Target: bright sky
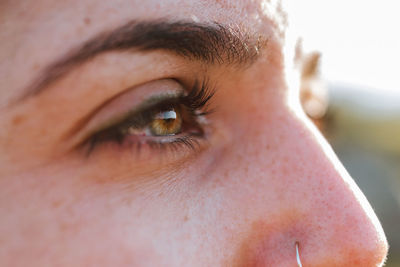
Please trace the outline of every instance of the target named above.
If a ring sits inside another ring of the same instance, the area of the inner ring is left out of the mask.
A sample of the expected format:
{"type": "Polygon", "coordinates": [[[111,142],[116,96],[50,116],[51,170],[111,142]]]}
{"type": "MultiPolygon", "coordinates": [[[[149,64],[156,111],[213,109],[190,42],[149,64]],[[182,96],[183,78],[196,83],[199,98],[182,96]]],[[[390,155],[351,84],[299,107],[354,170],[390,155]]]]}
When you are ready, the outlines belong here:
{"type": "Polygon", "coordinates": [[[306,47],[314,47],[323,52],[322,72],[328,81],[359,85],[379,89],[379,92],[395,96],[400,101],[400,1],[396,0],[293,0],[291,4],[295,11],[300,17],[296,19],[296,25],[303,34],[306,47]]]}

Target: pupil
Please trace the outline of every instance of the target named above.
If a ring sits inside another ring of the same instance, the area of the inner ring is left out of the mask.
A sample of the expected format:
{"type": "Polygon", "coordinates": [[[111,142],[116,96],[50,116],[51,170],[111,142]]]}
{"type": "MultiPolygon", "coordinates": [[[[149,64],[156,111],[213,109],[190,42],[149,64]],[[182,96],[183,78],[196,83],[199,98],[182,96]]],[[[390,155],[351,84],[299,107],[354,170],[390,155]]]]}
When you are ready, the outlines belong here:
{"type": "Polygon", "coordinates": [[[177,109],[173,107],[169,108],[171,109],[167,109],[156,114],[151,124],[150,125],[150,130],[153,135],[158,136],[174,135],[180,132],[181,130],[182,124],[182,120],[181,115],[177,109]]]}
{"type": "Polygon", "coordinates": [[[172,121],[170,120],[175,120],[177,117],[177,115],[175,111],[173,110],[169,110],[171,111],[166,111],[161,113],[160,115],[161,119],[167,120],[167,122],[172,121]]]}

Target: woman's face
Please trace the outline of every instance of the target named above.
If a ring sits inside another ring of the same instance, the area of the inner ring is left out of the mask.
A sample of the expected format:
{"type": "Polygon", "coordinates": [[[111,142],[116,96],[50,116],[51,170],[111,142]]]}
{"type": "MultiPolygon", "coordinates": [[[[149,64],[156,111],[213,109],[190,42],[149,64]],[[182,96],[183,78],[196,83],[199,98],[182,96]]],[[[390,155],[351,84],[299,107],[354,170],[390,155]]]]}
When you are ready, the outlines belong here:
{"type": "Polygon", "coordinates": [[[329,147],[299,108],[295,73],[291,69],[290,43],[284,30],[285,15],[276,1],[180,1],[176,0],[150,1],[120,0],[116,1],[74,0],[63,1],[40,0],[36,1],[1,1],[0,15],[3,22],[0,26],[0,209],[0,266],[296,266],[295,242],[299,242],[300,256],[304,266],[376,266],[382,263],[388,248],[381,226],[365,198],[337,160],[329,147]]]}

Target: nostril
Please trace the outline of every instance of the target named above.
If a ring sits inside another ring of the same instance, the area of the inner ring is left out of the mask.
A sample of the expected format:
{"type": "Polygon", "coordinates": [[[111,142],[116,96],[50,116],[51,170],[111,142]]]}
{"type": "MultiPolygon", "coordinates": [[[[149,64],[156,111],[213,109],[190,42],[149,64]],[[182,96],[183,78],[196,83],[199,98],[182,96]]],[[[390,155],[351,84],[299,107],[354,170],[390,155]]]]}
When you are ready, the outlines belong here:
{"type": "Polygon", "coordinates": [[[296,257],[297,263],[299,267],[302,267],[302,264],[300,259],[299,250],[299,243],[297,242],[295,243],[296,251],[296,257]]]}

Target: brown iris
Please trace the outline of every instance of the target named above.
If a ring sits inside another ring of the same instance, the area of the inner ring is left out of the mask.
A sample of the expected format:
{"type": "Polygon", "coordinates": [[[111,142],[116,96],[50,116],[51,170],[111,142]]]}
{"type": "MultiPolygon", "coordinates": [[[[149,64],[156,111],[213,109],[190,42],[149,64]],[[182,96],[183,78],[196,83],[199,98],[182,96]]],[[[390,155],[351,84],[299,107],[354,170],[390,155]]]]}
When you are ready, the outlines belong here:
{"type": "Polygon", "coordinates": [[[181,111],[179,107],[170,107],[161,111],[155,115],[152,121],[149,126],[151,133],[156,136],[161,136],[174,135],[180,133],[182,129],[182,116],[181,111]]]}

